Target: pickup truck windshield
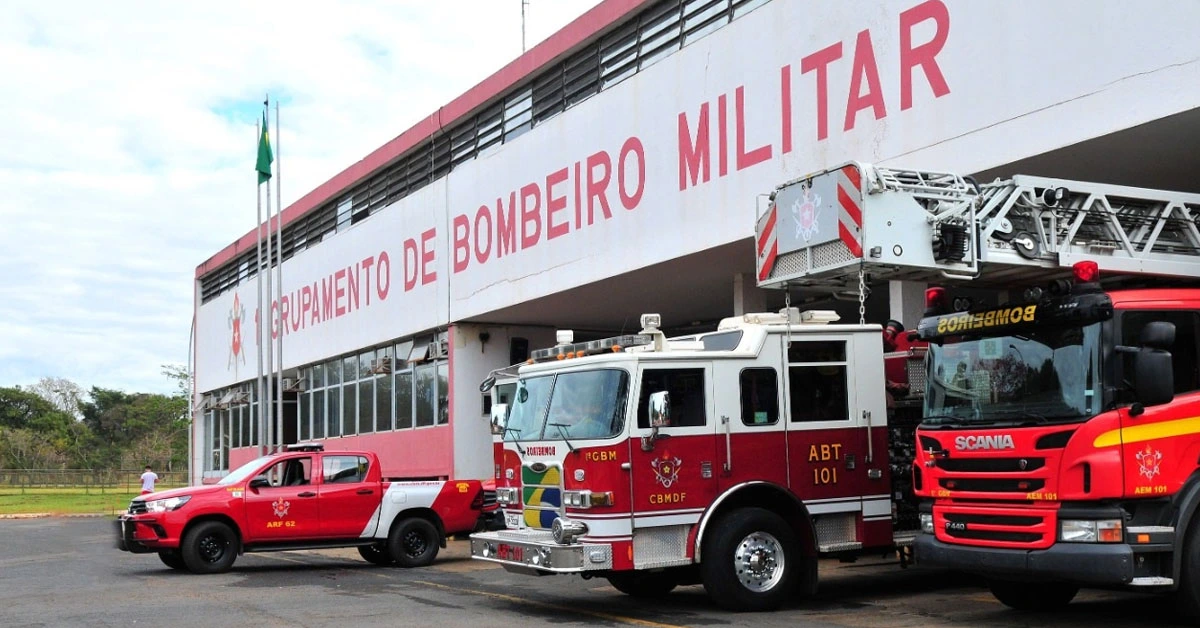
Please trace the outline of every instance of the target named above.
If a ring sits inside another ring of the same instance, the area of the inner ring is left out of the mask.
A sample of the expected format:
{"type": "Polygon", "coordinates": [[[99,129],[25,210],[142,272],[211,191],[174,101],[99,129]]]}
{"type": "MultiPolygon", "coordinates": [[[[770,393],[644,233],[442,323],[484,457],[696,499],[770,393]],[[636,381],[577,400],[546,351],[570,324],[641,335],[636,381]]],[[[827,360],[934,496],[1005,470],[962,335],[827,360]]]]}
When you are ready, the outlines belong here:
{"type": "Polygon", "coordinates": [[[246,463],[231,472],[216,483],[222,485],[229,485],[238,483],[247,478],[256,470],[270,458],[270,456],[264,456],[246,463]]]}
{"type": "Polygon", "coordinates": [[[616,369],[595,370],[529,377],[520,380],[514,393],[504,437],[504,441],[556,440],[580,440],[612,437],[623,431],[630,376],[625,371],[616,369]]]}
{"type": "Polygon", "coordinates": [[[1094,415],[1100,407],[1099,358],[1100,323],[1083,326],[1032,326],[1004,335],[977,335],[947,338],[944,344],[930,344],[927,360],[927,389],[924,412],[926,426],[965,424],[977,426],[982,424],[1066,421],[1094,415]]]}

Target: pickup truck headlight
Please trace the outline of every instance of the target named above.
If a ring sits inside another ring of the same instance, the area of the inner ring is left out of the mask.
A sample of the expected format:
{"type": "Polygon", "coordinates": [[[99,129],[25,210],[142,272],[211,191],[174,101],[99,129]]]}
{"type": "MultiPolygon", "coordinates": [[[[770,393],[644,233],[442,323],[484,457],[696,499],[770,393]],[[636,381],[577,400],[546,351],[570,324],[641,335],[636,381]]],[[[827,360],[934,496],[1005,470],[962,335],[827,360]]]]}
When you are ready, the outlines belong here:
{"type": "Polygon", "coordinates": [[[1123,540],[1122,523],[1120,519],[1111,519],[1107,520],[1060,520],[1060,541],[1065,542],[1088,543],[1118,543],[1123,540]]]}
{"type": "Polygon", "coordinates": [[[146,502],[147,512],[154,513],[159,513],[177,510],[187,503],[191,498],[191,496],[181,496],[154,500],[146,502]]]}

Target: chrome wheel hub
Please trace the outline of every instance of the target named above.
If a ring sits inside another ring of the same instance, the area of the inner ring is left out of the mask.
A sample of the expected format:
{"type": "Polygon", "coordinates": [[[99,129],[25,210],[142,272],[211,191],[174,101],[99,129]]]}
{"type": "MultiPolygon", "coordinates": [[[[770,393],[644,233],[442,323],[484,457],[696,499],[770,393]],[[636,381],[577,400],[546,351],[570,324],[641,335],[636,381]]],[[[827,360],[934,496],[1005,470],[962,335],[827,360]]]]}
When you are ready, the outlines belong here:
{"type": "Polygon", "coordinates": [[[734,557],[734,568],[740,583],[748,590],[756,592],[766,592],[777,586],[783,578],[786,560],[781,543],[771,534],[759,531],[746,536],[738,545],[734,557]]]}

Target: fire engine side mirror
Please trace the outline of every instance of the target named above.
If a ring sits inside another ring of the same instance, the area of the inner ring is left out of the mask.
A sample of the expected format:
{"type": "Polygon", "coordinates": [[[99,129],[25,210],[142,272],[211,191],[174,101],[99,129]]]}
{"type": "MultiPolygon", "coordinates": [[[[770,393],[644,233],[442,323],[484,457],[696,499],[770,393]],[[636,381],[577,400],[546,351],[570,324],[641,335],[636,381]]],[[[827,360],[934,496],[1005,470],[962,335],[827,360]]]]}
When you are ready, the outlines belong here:
{"type": "Polygon", "coordinates": [[[500,403],[491,405],[491,426],[493,434],[504,434],[508,416],[508,404],[500,403]]]}
{"type": "Polygon", "coordinates": [[[1140,346],[1165,351],[1169,351],[1174,344],[1176,332],[1175,325],[1172,323],[1161,321],[1155,321],[1146,324],[1142,329],[1140,335],[1140,346]]]}
{"type": "Polygon", "coordinates": [[[655,441],[662,437],[659,433],[659,428],[671,426],[670,413],[670,399],[669,392],[661,391],[650,394],[648,401],[648,416],[651,429],[651,434],[641,437],[641,446],[643,451],[649,451],[653,449],[655,441]]]}

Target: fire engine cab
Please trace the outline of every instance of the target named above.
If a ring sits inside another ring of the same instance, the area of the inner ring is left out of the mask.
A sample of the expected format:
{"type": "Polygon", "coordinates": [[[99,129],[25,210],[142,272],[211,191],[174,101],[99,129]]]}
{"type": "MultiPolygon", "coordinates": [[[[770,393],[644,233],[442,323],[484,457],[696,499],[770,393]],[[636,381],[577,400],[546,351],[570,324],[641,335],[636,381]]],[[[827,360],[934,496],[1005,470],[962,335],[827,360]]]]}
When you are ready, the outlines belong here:
{"type": "Polygon", "coordinates": [[[781,185],[758,224],[760,284],[816,286],[860,285],[864,277],[932,282],[916,335],[927,344],[923,421],[918,429],[918,455],[912,470],[915,493],[924,498],[915,553],[918,563],[983,574],[998,600],[1017,609],[1050,609],[1067,604],[1084,585],[1173,593],[1186,616],[1200,618],[1200,288],[1200,233],[1196,221],[1200,195],[1025,176],[982,185],[955,174],[875,167],[853,163],[781,185]],[[775,222],[820,195],[837,201],[817,207],[840,218],[838,239],[809,243],[774,228],[775,222]],[[982,298],[962,298],[982,288],[992,290],[982,298]]]}
{"type": "Polygon", "coordinates": [[[795,591],[815,591],[818,556],[890,551],[895,547],[882,332],[880,325],[839,324],[835,313],[787,308],[778,313],[747,314],[723,320],[715,331],[671,339],[661,333],[659,315],[643,314],[641,333],[576,344],[570,333],[561,332],[558,346],[540,350],[504,384],[509,403],[493,403],[493,422],[502,440],[497,462],[497,498],[509,529],[472,535],[472,558],[498,563],[510,571],[532,574],[570,574],[606,578],[617,590],[640,597],[664,595],[679,585],[702,583],[715,603],[735,611],[775,608],[795,591]]]}

